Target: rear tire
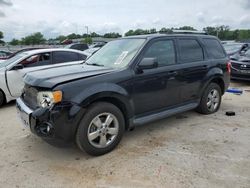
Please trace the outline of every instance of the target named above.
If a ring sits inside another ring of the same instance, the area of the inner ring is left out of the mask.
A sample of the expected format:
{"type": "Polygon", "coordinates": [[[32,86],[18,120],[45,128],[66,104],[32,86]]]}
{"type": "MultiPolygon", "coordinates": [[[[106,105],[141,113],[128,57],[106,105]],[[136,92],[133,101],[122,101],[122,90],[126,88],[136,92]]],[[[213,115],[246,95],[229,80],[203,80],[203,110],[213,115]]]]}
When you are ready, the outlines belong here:
{"type": "Polygon", "coordinates": [[[5,105],[5,97],[4,93],[0,90],[0,108],[4,103],[5,105]]]}
{"type": "Polygon", "coordinates": [[[215,83],[210,83],[205,90],[203,94],[199,105],[196,110],[198,112],[202,114],[211,114],[217,112],[220,107],[221,102],[221,98],[222,94],[221,89],[219,85],[215,83]]]}
{"type": "Polygon", "coordinates": [[[119,108],[114,105],[110,103],[104,102],[99,102],[93,104],[88,108],[79,125],[76,135],[76,142],[78,146],[81,150],[86,152],[91,155],[97,156],[102,155],[111,151],[118,145],[123,135],[125,128],[125,124],[124,117],[122,113],[119,108]]]}

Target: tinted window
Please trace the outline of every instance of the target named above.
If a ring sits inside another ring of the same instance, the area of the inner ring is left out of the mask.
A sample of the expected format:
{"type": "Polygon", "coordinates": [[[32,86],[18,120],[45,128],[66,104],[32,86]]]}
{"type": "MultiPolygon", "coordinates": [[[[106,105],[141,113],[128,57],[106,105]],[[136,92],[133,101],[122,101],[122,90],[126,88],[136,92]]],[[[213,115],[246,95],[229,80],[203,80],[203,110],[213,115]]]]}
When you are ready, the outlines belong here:
{"type": "Polygon", "coordinates": [[[29,57],[25,59],[21,62],[19,63],[21,64],[25,67],[33,67],[37,66],[50,65],[51,61],[51,53],[42,53],[40,54],[36,54],[29,57]]]}
{"type": "Polygon", "coordinates": [[[162,40],[164,41],[159,41],[155,42],[149,47],[144,55],[144,57],[149,58],[157,58],[159,67],[160,66],[164,66],[168,65],[175,64],[175,53],[174,44],[172,40],[162,40]]]}
{"type": "Polygon", "coordinates": [[[53,63],[63,63],[68,62],[77,61],[79,60],[78,55],[78,53],[70,52],[66,52],[62,51],[60,52],[53,52],[53,63]]]}
{"type": "Polygon", "coordinates": [[[180,59],[182,63],[195,62],[204,60],[203,59],[203,51],[201,47],[198,42],[194,39],[179,39],[178,41],[180,53],[180,59]]]}
{"type": "Polygon", "coordinates": [[[218,40],[214,39],[203,39],[204,43],[205,44],[208,55],[211,58],[217,59],[221,58],[224,58],[225,56],[223,49],[218,40]]]}
{"type": "Polygon", "coordinates": [[[70,48],[70,49],[74,49],[84,51],[82,50],[88,49],[88,45],[86,44],[74,44],[76,45],[72,45],[70,48]]]}

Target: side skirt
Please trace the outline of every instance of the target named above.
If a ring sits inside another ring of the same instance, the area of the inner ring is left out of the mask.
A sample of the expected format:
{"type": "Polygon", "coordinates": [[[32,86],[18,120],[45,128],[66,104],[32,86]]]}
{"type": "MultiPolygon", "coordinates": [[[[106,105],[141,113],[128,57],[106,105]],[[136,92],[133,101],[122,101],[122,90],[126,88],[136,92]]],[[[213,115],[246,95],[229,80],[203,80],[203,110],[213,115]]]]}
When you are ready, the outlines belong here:
{"type": "Polygon", "coordinates": [[[148,123],[158,120],[163,119],[170,116],[190,110],[195,109],[199,104],[198,102],[194,102],[192,103],[186,104],[182,106],[170,109],[165,110],[157,113],[155,113],[148,115],[136,118],[132,120],[132,126],[139,126],[148,123]]]}

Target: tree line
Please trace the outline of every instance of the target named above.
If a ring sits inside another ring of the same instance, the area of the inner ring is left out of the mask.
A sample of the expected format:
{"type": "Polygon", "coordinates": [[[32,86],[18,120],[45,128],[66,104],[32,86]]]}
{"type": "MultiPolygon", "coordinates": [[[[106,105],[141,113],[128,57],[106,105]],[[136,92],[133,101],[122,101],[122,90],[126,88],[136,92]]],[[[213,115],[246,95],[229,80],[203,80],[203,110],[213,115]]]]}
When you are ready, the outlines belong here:
{"type": "MultiPolygon", "coordinates": [[[[66,40],[79,39],[83,38],[85,42],[90,42],[91,44],[91,38],[96,37],[113,38],[117,38],[122,37],[122,34],[113,32],[102,35],[99,34],[95,32],[88,33],[90,34],[85,33],[81,35],[79,34],[72,33],[68,35],[61,35],[55,38],[52,38],[48,40],[46,40],[42,33],[38,32],[36,32],[20,39],[13,39],[8,43],[11,45],[28,45],[43,44],[47,41],[59,41],[59,44],[60,43],[66,40]]],[[[210,35],[213,35],[218,37],[219,39],[224,40],[233,40],[240,41],[248,39],[249,41],[250,37],[250,29],[239,29],[231,30],[229,26],[221,25],[222,26],[214,27],[209,26],[204,28],[203,27],[203,31],[210,35]]],[[[182,26],[184,27],[174,28],[167,28],[165,27],[161,28],[158,32],[155,28],[147,29],[141,29],[131,30],[127,31],[124,35],[126,36],[141,35],[147,34],[162,33],[170,34],[174,32],[174,30],[186,30],[197,31],[197,29],[196,29],[191,26],[182,26]]],[[[0,44],[4,44],[3,37],[3,32],[0,31],[0,44]]]]}
{"type": "Polygon", "coordinates": [[[43,33],[37,32],[23,38],[19,40],[14,38],[8,43],[11,45],[28,45],[43,44],[47,41],[52,41],[50,42],[57,41],[60,43],[61,43],[66,40],[81,39],[81,38],[85,39],[82,41],[89,43],[93,42],[92,41],[91,38],[96,37],[113,38],[117,38],[123,36],[118,33],[113,32],[104,34],[105,35],[100,35],[94,32],[87,34],[86,33],[82,35],[78,34],[72,33],[68,35],[61,35],[55,38],[53,38],[46,40],[42,34],[43,33]]]}
{"type": "MultiPolygon", "coordinates": [[[[248,39],[249,41],[250,37],[250,29],[241,29],[231,30],[229,26],[221,25],[223,26],[214,27],[210,27],[210,26],[203,28],[203,31],[210,35],[216,36],[221,40],[233,40],[240,41],[248,39]]],[[[126,35],[124,36],[140,35],[147,34],[151,34],[158,33],[155,31],[157,30],[153,28],[152,29],[144,30],[142,29],[130,30],[124,34],[126,35]]],[[[170,34],[174,32],[174,30],[185,30],[196,31],[198,30],[190,26],[182,26],[184,27],[174,28],[164,28],[166,27],[161,28],[158,32],[161,33],[170,34]]]]}

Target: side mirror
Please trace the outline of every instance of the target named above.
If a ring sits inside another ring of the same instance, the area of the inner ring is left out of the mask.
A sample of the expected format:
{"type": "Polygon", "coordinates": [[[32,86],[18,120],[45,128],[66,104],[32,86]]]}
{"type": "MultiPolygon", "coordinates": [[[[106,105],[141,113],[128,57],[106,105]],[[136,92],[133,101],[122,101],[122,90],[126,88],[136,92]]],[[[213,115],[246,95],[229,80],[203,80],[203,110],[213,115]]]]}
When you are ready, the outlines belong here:
{"type": "Polygon", "coordinates": [[[142,70],[146,69],[150,69],[157,68],[158,66],[157,58],[145,58],[143,59],[142,59],[138,66],[138,68],[140,68],[142,70]]]}
{"type": "Polygon", "coordinates": [[[12,69],[13,70],[19,70],[24,68],[25,67],[21,64],[19,64],[15,65],[12,69]]]}

